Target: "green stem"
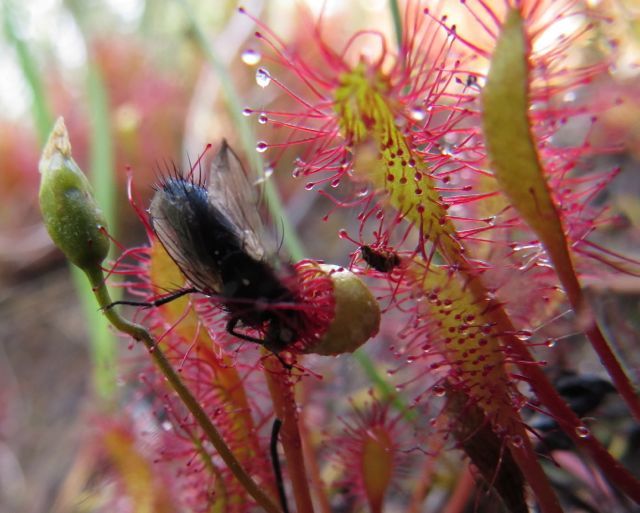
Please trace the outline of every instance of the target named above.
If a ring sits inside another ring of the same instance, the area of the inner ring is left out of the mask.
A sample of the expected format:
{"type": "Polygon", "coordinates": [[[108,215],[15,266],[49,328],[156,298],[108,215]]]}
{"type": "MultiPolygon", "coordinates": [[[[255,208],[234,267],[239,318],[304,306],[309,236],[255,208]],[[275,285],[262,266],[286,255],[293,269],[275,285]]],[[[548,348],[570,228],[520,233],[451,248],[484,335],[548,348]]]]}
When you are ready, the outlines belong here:
{"type": "Polygon", "coordinates": [[[402,50],[402,42],[403,32],[402,21],[399,6],[397,0],[389,0],[389,6],[391,11],[395,36],[397,45],[399,50],[402,50]]]}
{"type": "Polygon", "coordinates": [[[5,33],[9,42],[14,46],[22,73],[32,94],[32,114],[40,145],[44,145],[47,139],[53,123],[53,118],[47,100],[42,78],[36,61],[33,57],[25,40],[20,36],[16,26],[14,8],[11,2],[5,2],[3,12],[5,33]]]}
{"type": "Polygon", "coordinates": [[[282,513],[280,509],[250,476],[233,454],[222,437],[196,399],[182,381],[163,353],[154,337],[143,327],[125,319],[118,314],[115,309],[107,307],[112,303],[109,292],[104,282],[104,276],[101,270],[96,269],[86,273],[93,288],[94,293],[99,304],[103,309],[104,315],[118,331],[129,335],[138,341],[143,342],[155,363],[201,428],[220,456],[234,475],[256,502],[269,513],[282,513]]]}
{"type": "Polygon", "coordinates": [[[358,350],[352,354],[356,360],[376,388],[382,394],[382,399],[389,400],[393,407],[403,414],[406,420],[413,421],[417,419],[417,413],[408,407],[406,403],[399,397],[397,392],[391,384],[380,375],[369,356],[363,350],[358,350]]]}
{"type": "MultiPolygon", "coordinates": [[[[263,170],[263,164],[262,160],[256,151],[256,141],[253,131],[246,118],[242,115],[243,103],[237,92],[237,88],[214,48],[205,34],[194,11],[185,0],[178,0],[182,6],[198,43],[206,58],[218,77],[225,99],[228,112],[237,128],[246,154],[249,158],[252,170],[263,170]]],[[[283,232],[283,243],[292,259],[297,261],[304,258],[305,251],[290,222],[280,197],[271,180],[266,180],[264,187],[264,193],[267,205],[271,218],[279,224],[283,232]]]]}
{"type": "MultiPolygon", "coordinates": [[[[90,142],[91,161],[90,166],[90,175],[97,202],[100,205],[112,234],[117,232],[117,210],[115,206],[115,188],[113,152],[111,137],[108,95],[100,70],[94,63],[89,66],[86,86],[89,100],[89,109],[91,121],[90,142]]],[[[94,362],[94,384],[99,395],[104,399],[113,398],[116,392],[116,382],[117,341],[106,322],[93,306],[93,301],[89,301],[89,293],[76,277],[75,281],[79,294],[83,297],[84,313],[91,329],[91,344],[94,362]]]]}

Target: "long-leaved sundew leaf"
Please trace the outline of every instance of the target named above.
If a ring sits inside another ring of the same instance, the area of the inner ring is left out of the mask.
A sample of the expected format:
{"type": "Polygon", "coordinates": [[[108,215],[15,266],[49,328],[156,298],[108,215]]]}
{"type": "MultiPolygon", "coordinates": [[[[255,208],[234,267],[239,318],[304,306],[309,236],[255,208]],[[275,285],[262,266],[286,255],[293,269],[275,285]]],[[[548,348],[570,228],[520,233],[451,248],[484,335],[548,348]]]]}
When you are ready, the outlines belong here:
{"type": "Polygon", "coordinates": [[[522,217],[539,238],[547,252],[573,308],[583,319],[586,333],[620,393],[626,401],[635,417],[640,420],[640,402],[635,390],[601,332],[589,307],[585,302],[569,250],[569,245],[558,209],[545,177],[544,166],[539,157],[528,112],[531,102],[529,94],[530,75],[528,57],[531,50],[520,8],[512,8],[508,12],[491,58],[491,64],[482,96],[483,102],[483,124],[489,158],[499,186],[522,217]]]}
{"type": "Polygon", "coordinates": [[[420,228],[421,244],[432,242],[450,263],[460,262],[462,248],[456,237],[456,228],[447,216],[447,207],[437,191],[436,186],[423,159],[413,151],[409,141],[397,125],[392,108],[389,104],[387,79],[383,73],[365,68],[365,64],[360,64],[340,77],[340,83],[335,92],[334,107],[339,120],[342,134],[353,147],[354,159],[354,179],[370,182],[376,189],[387,195],[391,206],[420,228]]]}
{"type": "MultiPolygon", "coordinates": [[[[441,356],[441,360],[433,368],[448,367],[445,382],[437,386],[449,396],[450,404],[456,404],[456,408],[451,408],[453,431],[460,434],[460,442],[466,453],[482,471],[489,482],[507,471],[508,462],[501,468],[501,448],[493,452],[476,450],[480,446],[493,444],[494,440],[490,433],[494,433],[501,444],[505,444],[525,476],[545,512],[561,511],[558,501],[537,460],[519,413],[519,406],[524,402],[507,370],[511,354],[504,341],[511,335],[502,331],[495,321],[496,303],[487,293],[480,300],[478,290],[469,289],[469,277],[451,267],[431,265],[426,269],[423,262],[417,260],[407,266],[407,281],[412,295],[416,295],[415,289],[420,289],[416,318],[411,322],[407,335],[415,341],[414,352],[441,356]],[[483,423],[488,421],[492,429],[483,435],[478,430],[483,423]],[[469,441],[473,432],[475,438],[469,441]]],[[[518,501],[511,493],[518,482],[516,478],[511,484],[496,488],[508,505],[518,501]]]]}

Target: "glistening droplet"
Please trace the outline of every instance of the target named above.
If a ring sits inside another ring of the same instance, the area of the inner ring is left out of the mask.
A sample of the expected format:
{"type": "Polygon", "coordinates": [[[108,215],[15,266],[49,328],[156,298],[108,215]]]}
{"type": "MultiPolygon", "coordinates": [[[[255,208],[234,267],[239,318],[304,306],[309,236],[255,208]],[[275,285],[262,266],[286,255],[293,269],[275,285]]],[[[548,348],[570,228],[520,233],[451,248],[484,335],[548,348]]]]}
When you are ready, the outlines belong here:
{"type": "Polygon", "coordinates": [[[590,430],[585,426],[577,426],[575,430],[577,436],[581,438],[586,438],[590,436],[590,430]]]}
{"type": "Polygon", "coordinates": [[[258,68],[256,72],[256,82],[260,87],[265,88],[270,84],[271,80],[271,76],[269,72],[264,68],[258,68]]]}
{"type": "Polygon", "coordinates": [[[434,385],[432,388],[433,394],[438,397],[442,397],[445,395],[446,391],[445,387],[441,385],[434,385]]]}
{"type": "Polygon", "coordinates": [[[426,117],[426,112],[425,110],[417,106],[410,109],[410,113],[409,113],[412,120],[417,121],[421,121],[425,119],[426,117]]]}
{"type": "Polygon", "coordinates": [[[247,49],[241,54],[241,58],[244,63],[251,66],[255,65],[259,63],[262,57],[261,53],[259,51],[252,49],[247,49]]]}

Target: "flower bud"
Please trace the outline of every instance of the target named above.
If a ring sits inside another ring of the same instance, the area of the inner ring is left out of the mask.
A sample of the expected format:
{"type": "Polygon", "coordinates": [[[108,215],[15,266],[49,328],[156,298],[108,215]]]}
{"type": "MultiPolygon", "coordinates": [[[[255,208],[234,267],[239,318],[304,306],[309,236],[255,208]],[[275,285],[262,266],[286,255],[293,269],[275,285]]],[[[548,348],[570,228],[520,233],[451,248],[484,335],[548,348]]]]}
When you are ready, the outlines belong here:
{"type": "Polygon", "coordinates": [[[71,156],[71,146],[63,119],[59,117],[45,146],[39,165],[41,176],[39,196],[40,206],[45,226],[53,241],[71,262],[86,272],[92,271],[98,268],[107,255],[110,243],[106,233],[102,230],[106,225],[102,212],[95,202],[90,184],[71,156]]]}
{"type": "Polygon", "coordinates": [[[320,264],[320,268],[331,277],[333,288],[333,293],[335,301],[335,315],[327,330],[315,344],[306,348],[305,352],[323,355],[335,355],[353,352],[378,332],[381,314],[378,302],[367,287],[358,276],[347,270],[338,266],[324,264],[320,264]]]}

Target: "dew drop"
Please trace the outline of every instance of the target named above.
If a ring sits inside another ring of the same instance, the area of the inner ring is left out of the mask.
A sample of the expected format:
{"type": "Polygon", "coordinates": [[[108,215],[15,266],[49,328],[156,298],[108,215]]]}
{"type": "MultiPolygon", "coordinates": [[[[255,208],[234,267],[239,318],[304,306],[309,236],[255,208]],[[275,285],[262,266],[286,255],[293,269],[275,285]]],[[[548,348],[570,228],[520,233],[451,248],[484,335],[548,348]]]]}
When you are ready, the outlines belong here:
{"type": "Polygon", "coordinates": [[[365,196],[369,195],[369,188],[367,185],[360,190],[356,192],[356,196],[361,198],[362,197],[367,197],[365,196]]]}
{"type": "Polygon", "coordinates": [[[442,397],[446,394],[446,390],[444,386],[440,385],[434,385],[432,388],[433,394],[438,397],[442,397]]]}
{"type": "Polygon", "coordinates": [[[426,117],[426,111],[422,108],[418,106],[414,106],[416,107],[411,108],[409,114],[412,120],[417,121],[423,121],[426,117]]]}
{"type": "Polygon", "coordinates": [[[587,427],[583,426],[579,426],[575,428],[576,435],[580,438],[586,438],[590,436],[590,431],[587,427]]]}
{"type": "Polygon", "coordinates": [[[268,179],[273,175],[274,171],[274,167],[270,165],[264,168],[264,174],[263,178],[264,180],[268,179]]]}
{"type": "Polygon", "coordinates": [[[262,141],[261,141],[257,143],[256,147],[256,151],[259,153],[263,153],[268,149],[268,145],[266,142],[262,141]]]}
{"type": "Polygon", "coordinates": [[[244,63],[250,66],[253,66],[259,63],[262,57],[261,53],[259,51],[252,49],[247,49],[241,54],[241,58],[244,63]]]}
{"type": "Polygon", "coordinates": [[[264,114],[260,114],[258,118],[258,123],[262,124],[266,124],[268,122],[268,118],[266,114],[262,113],[264,114]]]}
{"type": "Polygon", "coordinates": [[[516,448],[522,448],[524,444],[523,438],[519,435],[513,435],[515,436],[511,436],[510,441],[512,446],[516,448]]]}
{"type": "Polygon", "coordinates": [[[268,70],[264,68],[258,68],[256,72],[256,82],[260,87],[265,88],[270,84],[271,80],[271,76],[268,70]]]}
{"type": "Polygon", "coordinates": [[[532,335],[532,332],[527,330],[519,330],[514,334],[516,338],[517,338],[522,341],[526,341],[530,339],[532,335]]]}
{"type": "Polygon", "coordinates": [[[555,346],[557,342],[555,339],[551,338],[550,338],[545,341],[545,345],[550,348],[556,347],[555,346]]]}
{"type": "Polygon", "coordinates": [[[248,117],[252,115],[254,111],[253,110],[249,108],[245,108],[244,110],[243,108],[242,114],[243,116],[248,117]]]}

